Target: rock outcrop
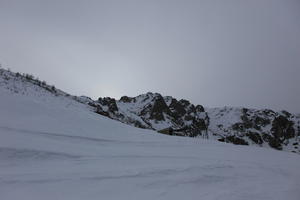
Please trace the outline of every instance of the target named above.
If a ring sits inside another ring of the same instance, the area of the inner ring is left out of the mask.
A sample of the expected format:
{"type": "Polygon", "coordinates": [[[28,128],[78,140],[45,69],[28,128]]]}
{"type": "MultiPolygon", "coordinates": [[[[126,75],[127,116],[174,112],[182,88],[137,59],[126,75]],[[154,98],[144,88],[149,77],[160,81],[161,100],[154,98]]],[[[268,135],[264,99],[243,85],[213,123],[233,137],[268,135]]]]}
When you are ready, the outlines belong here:
{"type": "Polygon", "coordinates": [[[208,117],[202,105],[194,105],[186,100],[178,100],[169,96],[164,97],[157,93],[152,93],[148,93],[135,97],[130,97],[124,96],[117,100],[108,97],[104,98],[99,98],[98,101],[95,101],[93,106],[96,107],[96,112],[98,113],[120,121],[129,124],[142,128],[152,129],[165,134],[195,137],[207,134],[208,122],[207,124],[208,117]]]}

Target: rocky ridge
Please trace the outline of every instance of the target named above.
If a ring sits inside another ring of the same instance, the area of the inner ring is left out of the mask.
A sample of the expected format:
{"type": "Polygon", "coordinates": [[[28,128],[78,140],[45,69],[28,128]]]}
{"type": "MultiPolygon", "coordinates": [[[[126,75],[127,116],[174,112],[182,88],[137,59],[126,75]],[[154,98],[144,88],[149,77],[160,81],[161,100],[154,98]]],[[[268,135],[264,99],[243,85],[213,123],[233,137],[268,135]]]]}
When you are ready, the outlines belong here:
{"type": "Polygon", "coordinates": [[[87,105],[90,110],[99,114],[139,128],[151,129],[163,134],[193,137],[201,137],[241,145],[253,145],[300,153],[300,116],[284,111],[277,112],[267,109],[234,108],[230,107],[218,108],[206,108],[201,105],[195,105],[184,99],[178,100],[170,96],[163,96],[160,94],[151,92],[134,97],[123,96],[118,100],[108,97],[100,98],[96,100],[83,96],[79,97],[70,95],[30,75],[26,74],[14,73],[0,68],[0,86],[14,93],[26,94],[27,93],[41,95],[46,92],[59,97],[68,98],[87,105]]]}
{"type": "Polygon", "coordinates": [[[158,131],[165,134],[194,137],[207,134],[208,129],[208,116],[202,105],[194,105],[186,100],[178,100],[170,96],[162,96],[161,94],[148,92],[150,93],[140,95],[136,97],[130,97],[124,96],[117,100],[108,97],[100,98],[96,101],[89,100],[87,103],[95,108],[95,112],[100,114],[122,122],[128,124],[141,128],[150,129],[158,131]]]}

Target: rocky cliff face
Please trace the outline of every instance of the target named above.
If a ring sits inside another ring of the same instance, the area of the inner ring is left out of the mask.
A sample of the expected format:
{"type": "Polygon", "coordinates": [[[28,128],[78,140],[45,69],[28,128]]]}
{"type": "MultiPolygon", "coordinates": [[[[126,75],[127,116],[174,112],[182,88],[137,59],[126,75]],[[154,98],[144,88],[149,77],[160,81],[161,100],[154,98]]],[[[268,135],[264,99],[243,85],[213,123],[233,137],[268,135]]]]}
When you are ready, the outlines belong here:
{"type": "Polygon", "coordinates": [[[100,98],[96,101],[88,103],[95,108],[95,111],[100,114],[140,128],[152,129],[163,133],[173,135],[188,136],[193,137],[207,134],[208,122],[208,118],[207,114],[204,110],[203,106],[199,105],[194,105],[186,100],[178,100],[169,96],[164,97],[157,93],[148,93],[134,97],[123,96],[119,101],[108,97],[100,98]]]}
{"type": "Polygon", "coordinates": [[[300,120],[299,116],[294,115],[286,111],[277,112],[267,109],[262,110],[242,108],[230,108],[226,107],[224,108],[215,108],[207,110],[211,123],[208,129],[213,136],[220,141],[224,142],[228,142],[236,144],[249,145],[268,146],[280,150],[286,150],[299,153],[299,145],[298,141],[300,136],[300,120]]]}
{"type": "Polygon", "coordinates": [[[100,114],[125,123],[141,128],[152,129],[164,134],[194,137],[199,136],[216,140],[241,145],[253,145],[265,147],[271,147],[280,150],[285,150],[300,153],[298,139],[300,139],[300,117],[285,111],[277,112],[266,109],[260,110],[256,109],[238,108],[225,107],[223,108],[205,108],[200,105],[193,105],[187,100],[178,100],[169,96],[163,96],[157,93],[148,93],[133,97],[124,96],[119,101],[108,97],[104,98],[100,98],[96,101],[89,102],[90,105],[94,107],[96,112],[100,114]]]}

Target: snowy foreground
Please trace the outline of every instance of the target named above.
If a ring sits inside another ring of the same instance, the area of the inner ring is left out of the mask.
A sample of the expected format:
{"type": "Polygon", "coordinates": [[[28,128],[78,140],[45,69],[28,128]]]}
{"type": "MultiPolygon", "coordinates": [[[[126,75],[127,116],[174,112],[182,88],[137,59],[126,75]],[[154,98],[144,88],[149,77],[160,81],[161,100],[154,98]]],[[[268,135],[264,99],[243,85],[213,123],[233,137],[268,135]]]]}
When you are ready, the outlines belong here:
{"type": "Polygon", "coordinates": [[[300,156],[296,154],[265,148],[232,145],[208,140],[161,135],[155,132],[132,127],[93,113],[84,105],[67,98],[48,94],[39,96],[23,95],[13,93],[1,88],[0,93],[0,200],[7,200],[51,200],[128,199],[169,199],[242,200],[277,199],[300,200],[300,156]]]}

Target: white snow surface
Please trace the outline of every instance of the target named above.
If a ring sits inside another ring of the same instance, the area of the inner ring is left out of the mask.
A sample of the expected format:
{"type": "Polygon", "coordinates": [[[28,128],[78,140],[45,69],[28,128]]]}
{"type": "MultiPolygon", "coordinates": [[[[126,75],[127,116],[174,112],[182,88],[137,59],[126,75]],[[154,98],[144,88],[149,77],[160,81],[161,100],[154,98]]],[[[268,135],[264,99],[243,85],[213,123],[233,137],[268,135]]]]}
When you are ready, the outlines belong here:
{"type": "Polygon", "coordinates": [[[2,85],[0,89],[0,200],[87,200],[102,199],[109,200],[128,199],[132,200],[139,199],[166,199],[242,200],[280,200],[284,199],[293,200],[300,200],[300,157],[296,154],[251,146],[238,146],[209,140],[162,135],[150,130],[138,129],[104,117],[90,111],[89,107],[70,98],[62,96],[57,96],[45,90],[37,90],[32,86],[24,92],[15,93],[2,85]]]}

